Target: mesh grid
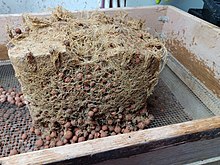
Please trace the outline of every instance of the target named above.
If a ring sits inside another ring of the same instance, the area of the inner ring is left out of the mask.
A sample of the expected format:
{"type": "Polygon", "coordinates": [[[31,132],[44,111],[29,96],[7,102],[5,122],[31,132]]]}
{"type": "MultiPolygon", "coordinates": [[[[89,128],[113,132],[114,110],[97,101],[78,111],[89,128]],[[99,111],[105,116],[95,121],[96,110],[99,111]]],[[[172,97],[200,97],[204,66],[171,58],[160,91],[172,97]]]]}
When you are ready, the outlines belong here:
{"type": "MultiPolygon", "coordinates": [[[[8,156],[11,149],[15,148],[21,153],[36,150],[34,146],[36,139],[36,135],[29,132],[31,125],[32,121],[27,107],[23,107],[19,108],[15,106],[11,105],[7,103],[0,104],[0,157],[8,156]],[[21,137],[24,132],[28,132],[27,135],[28,137],[24,142],[21,137]]],[[[149,128],[157,127],[167,125],[179,123],[187,121],[192,120],[184,111],[184,107],[180,104],[172,93],[162,80],[160,79],[158,84],[155,89],[154,94],[149,98],[148,103],[148,108],[150,113],[154,115],[155,119],[149,126],[149,128]]],[[[15,77],[14,72],[12,65],[8,63],[4,65],[1,61],[0,66],[0,86],[2,86],[6,89],[13,87],[17,87],[18,90],[20,90],[20,86],[18,81],[15,77]]]]}
{"type": "Polygon", "coordinates": [[[150,113],[154,115],[155,119],[149,126],[150,128],[162,126],[179,123],[189,121],[193,119],[190,117],[185,112],[183,107],[178,101],[169,89],[161,79],[160,79],[158,84],[155,89],[153,94],[148,100],[148,108],[150,113]]]}
{"type": "Polygon", "coordinates": [[[16,149],[21,153],[27,152],[28,151],[32,151],[35,149],[34,146],[36,140],[36,136],[35,134],[27,133],[28,137],[24,142],[21,138],[22,134],[28,132],[29,129],[30,131],[31,123],[31,118],[28,109],[25,107],[19,108],[15,106],[8,103],[5,103],[0,105],[0,141],[1,145],[0,150],[0,157],[8,156],[10,152],[11,149],[16,149]]]}

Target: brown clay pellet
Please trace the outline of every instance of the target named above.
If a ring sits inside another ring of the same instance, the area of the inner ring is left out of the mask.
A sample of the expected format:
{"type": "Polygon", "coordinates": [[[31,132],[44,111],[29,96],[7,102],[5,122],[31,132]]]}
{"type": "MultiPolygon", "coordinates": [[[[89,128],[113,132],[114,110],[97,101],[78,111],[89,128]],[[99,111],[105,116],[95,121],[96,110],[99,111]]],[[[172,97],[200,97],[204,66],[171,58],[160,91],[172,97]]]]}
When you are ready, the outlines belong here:
{"type": "Polygon", "coordinates": [[[126,127],[123,131],[123,133],[129,133],[131,131],[127,128],[126,127]]]}
{"type": "Polygon", "coordinates": [[[100,131],[101,127],[100,126],[96,126],[95,130],[96,132],[100,131]]]}
{"type": "Polygon", "coordinates": [[[93,108],[93,112],[95,113],[99,111],[98,110],[97,108],[93,108]]]}
{"type": "Polygon", "coordinates": [[[70,121],[69,123],[68,121],[64,126],[66,129],[70,127],[71,125],[70,121]]]}
{"type": "Polygon", "coordinates": [[[41,131],[39,129],[35,129],[35,131],[34,131],[37,136],[40,136],[41,135],[41,131]]]}
{"type": "Polygon", "coordinates": [[[143,121],[146,127],[147,126],[149,125],[151,121],[148,119],[146,119],[143,121]]]}
{"type": "Polygon", "coordinates": [[[78,138],[77,136],[73,136],[72,140],[73,142],[77,142],[78,138]]]}
{"type": "Polygon", "coordinates": [[[64,138],[68,140],[72,138],[73,137],[73,133],[70,131],[66,131],[64,134],[64,138]]]}
{"type": "Polygon", "coordinates": [[[35,142],[36,147],[41,147],[43,144],[43,140],[40,139],[35,142]]]}
{"type": "Polygon", "coordinates": [[[43,149],[48,149],[49,147],[49,145],[47,145],[43,147],[45,148],[43,149]]]}
{"type": "Polygon", "coordinates": [[[55,138],[57,135],[55,131],[53,131],[50,135],[51,138],[55,138]]]}
{"type": "Polygon", "coordinates": [[[108,125],[112,125],[113,124],[113,120],[109,119],[108,121],[108,125]]]}
{"type": "Polygon", "coordinates": [[[89,111],[88,114],[89,117],[93,117],[94,113],[93,111],[89,111]]]}
{"type": "Polygon", "coordinates": [[[107,137],[107,132],[102,132],[100,136],[101,137],[107,137]]]}
{"type": "Polygon", "coordinates": [[[75,135],[79,137],[80,135],[81,137],[82,132],[83,134],[82,130],[79,129],[75,131],[75,135]]]}
{"type": "Polygon", "coordinates": [[[63,144],[64,143],[60,140],[56,142],[56,146],[62,146],[63,144]]]}
{"type": "Polygon", "coordinates": [[[22,138],[24,141],[27,137],[27,134],[25,133],[23,135],[22,133],[22,138]]]}
{"type": "Polygon", "coordinates": [[[108,129],[107,125],[103,125],[102,128],[103,131],[109,130],[108,129]]]}
{"type": "Polygon", "coordinates": [[[35,131],[34,127],[31,127],[30,130],[31,133],[34,133],[35,131]]]}
{"type": "Polygon", "coordinates": [[[114,131],[114,127],[112,126],[108,126],[109,131],[112,131],[110,132],[114,131]]]}
{"type": "Polygon", "coordinates": [[[82,80],[83,76],[83,74],[82,73],[78,73],[76,76],[76,77],[78,80],[82,80]]]}
{"type": "Polygon", "coordinates": [[[18,151],[16,149],[12,149],[11,151],[10,149],[10,155],[9,153],[10,156],[18,154],[18,151]]]}
{"type": "Polygon", "coordinates": [[[15,31],[16,34],[21,34],[22,32],[20,28],[16,28],[15,31]]]}
{"type": "Polygon", "coordinates": [[[56,143],[54,140],[51,140],[49,146],[51,147],[55,147],[56,143]]]}
{"type": "Polygon", "coordinates": [[[88,139],[90,140],[94,138],[94,135],[93,134],[89,134],[88,139]]]}
{"type": "Polygon", "coordinates": [[[63,136],[64,135],[64,131],[61,131],[60,134],[60,136],[63,136]]]}
{"type": "Polygon", "coordinates": [[[51,140],[51,137],[47,135],[45,138],[48,142],[49,141],[51,140]]]}
{"type": "Polygon", "coordinates": [[[78,142],[82,142],[85,141],[85,137],[79,137],[78,140],[78,142]]]}
{"type": "Polygon", "coordinates": [[[96,131],[94,130],[92,130],[91,133],[93,135],[95,135],[96,131]]]}
{"type": "Polygon", "coordinates": [[[117,132],[117,134],[121,132],[121,127],[117,126],[115,126],[114,130],[116,134],[117,132]]]}
{"type": "Polygon", "coordinates": [[[145,124],[143,122],[139,122],[137,126],[138,128],[142,130],[143,128],[144,130],[145,124]]]}
{"type": "Polygon", "coordinates": [[[114,132],[112,132],[111,135],[112,136],[116,135],[116,133],[114,132]]]}
{"type": "Polygon", "coordinates": [[[100,134],[101,133],[97,132],[94,134],[94,138],[99,138],[100,134]]]}
{"type": "Polygon", "coordinates": [[[67,139],[63,139],[63,143],[66,144],[68,143],[68,140],[67,139]]]}

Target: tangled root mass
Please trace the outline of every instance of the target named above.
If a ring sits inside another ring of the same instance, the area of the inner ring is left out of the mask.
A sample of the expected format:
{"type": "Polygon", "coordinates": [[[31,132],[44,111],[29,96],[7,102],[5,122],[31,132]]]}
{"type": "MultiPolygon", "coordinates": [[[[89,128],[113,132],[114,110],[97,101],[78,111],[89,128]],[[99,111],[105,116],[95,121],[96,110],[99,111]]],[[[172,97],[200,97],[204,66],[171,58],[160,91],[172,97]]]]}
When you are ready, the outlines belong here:
{"type": "Polygon", "coordinates": [[[22,85],[23,92],[26,97],[35,126],[42,128],[50,134],[53,131],[59,131],[65,128],[64,124],[70,121],[73,127],[85,128],[97,125],[108,125],[109,119],[116,125],[121,124],[123,128],[127,125],[138,124],[135,122],[144,121],[148,116],[148,112],[140,114],[140,110],[146,109],[146,102],[158,81],[158,76],[162,68],[163,62],[166,55],[166,49],[161,41],[153,36],[145,30],[143,21],[131,18],[124,13],[119,13],[113,16],[110,16],[100,12],[82,13],[78,16],[58,7],[49,18],[37,18],[29,16],[24,16],[24,23],[28,28],[28,32],[19,35],[13,38],[11,42],[16,46],[22,43],[25,47],[25,43],[31,41],[33,46],[37,43],[43,46],[45,40],[50,40],[51,45],[48,45],[47,53],[42,56],[37,56],[30,50],[24,57],[23,64],[19,66],[19,71],[16,73],[22,85]],[[52,44],[53,41],[55,41],[64,47],[64,51],[58,48],[52,44]],[[130,114],[134,120],[138,116],[139,121],[135,121],[127,120],[126,115],[130,114]]]}

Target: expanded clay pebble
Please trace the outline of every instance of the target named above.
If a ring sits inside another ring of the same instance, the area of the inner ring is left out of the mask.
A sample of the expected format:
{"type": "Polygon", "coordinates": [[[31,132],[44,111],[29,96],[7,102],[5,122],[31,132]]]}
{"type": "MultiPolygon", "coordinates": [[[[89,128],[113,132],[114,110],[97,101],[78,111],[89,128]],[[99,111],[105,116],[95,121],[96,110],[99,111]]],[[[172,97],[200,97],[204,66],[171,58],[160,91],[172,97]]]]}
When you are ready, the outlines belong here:
{"type": "Polygon", "coordinates": [[[61,146],[65,144],[60,140],[56,142],[56,146],[61,146]]]}
{"type": "Polygon", "coordinates": [[[79,129],[75,131],[75,135],[78,137],[82,135],[83,133],[81,129],[79,129]]]}
{"type": "Polygon", "coordinates": [[[64,134],[65,139],[69,140],[70,139],[72,138],[73,134],[71,131],[66,131],[64,134]]]}
{"type": "Polygon", "coordinates": [[[107,132],[103,132],[105,131],[101,132],[100,137],[102,138],[103,137],[107,137],[108,136],[107,132]]]}
{"type": "Polygon", "coordinates": [[[98,124],[95,129],[96,132],[98,132],[102,129],[101,128],[98,124]]]}
{"type": "Polygon", "coordinates": [[[131,121],[132,119],[132,115],[131,114],[127,114],[125,117],[127,121],[131,121]]]}
{"type": "Polygon", "coordinates": [[[114,131],[114,127],[112,126],[108,126],[108,128],[110,132],[114,131]]]}
{"type": "Polygon", "coordinates": [[[34,127],[31,127],[30,129],[30,133],[34,133],[35,131],[34,127]]]}
{"type": "Polygon", "coordinates": [[[78,142],[82,142],[85,141],[85,137],[79,137],[78,140],[78,142]]]}
{"type": "Polygon", "coordinates": [[[67,129],[72,125],[70,124],[72,123],[68,122],[63,126],[67,129]]]}
{"type": "Polygon", "coordinates": [[[93,135],[95,135],[96,131],[94,130],[92,130],[91,133],[93,135]]]}
{"type": "Polygon", "coordinates": [[[40,129],[35,129],[35,131],[34,131],[37,136],[40,136],[41,134],[41,133],[40,129]]]}
{"type": "Polygon", "coordinates": [[[0,93],[0,103],[4,103],[7,102],[13,105],[15,104],[16,106],[21,107],[25,105],[26,104],[24,99],[20,99],[20,96],[23,96],[22,93],[16,93],[16,88],[11,89],[11,88],[7,90],[3,90],[5,89],[1,87],[0,90],[1,88],[0,93]]]}
{"type": "Polygon", "coordinates": [[[45,145],[44,148],[44,149],[48,149],[49,147],[49,145],[45,145]]]}
{"type": "Polygon", "coordinates": [[[51,138],[55,138],[57,135],[57,134],[54,130],[50,135],[51,138]]]}
{"type": "Polygon", "coordinates": [[[0,102],[2,103],[6,102],[7,98],[7,96],[3,94],[0,96],[0,102]]]}
{"type": "Polygon", "coordinates": [[[50,142],[51,138],[50,136],[46,136],[45,138],[48,142],[49,140],[50,142]]]}
{"type": "Polygon", "coordinates": [[[94,111],[89,111],[88,114],[89,117],[93,117],[94,113],[94,111]]]}
{"type": "Polygon", "coordinates": [[[124,128],[122,132],[125,133],[129,133],[130,131],[126,126],[125,130],[124,128]]]}
{"type": "Polygon", "coordinates": [[[78,137],[77,136],[73,136],[72,140],[74,143],[78,141],[78,137]]]}
{"type": "Polygon", "coordinates": [[[143,121],[146,126],[148,126],[150,124],[151,120],[150,119],[146,119],[143,121]]]}
{"type": "Polygon", "coordinates": [[[94,135],[93,134],[89,134],[88,139],[89,140],[93,139],[94,137],[94,135]]]}
{"type": "Polygon", "coordinates": [[[103,131],[109,130],[108,129],[107,125],[103,125],[102,128],[103,131]]]}
{"type": "Polygon", "coordinates": [[[15,31],[16,34],[21,34],[22,32],[20,28],[16,28],[15,31]]]}
{"type": "Polygon", "coordinates": [[[35,146],[39,148],[39,147],[43,146],[43,141],[44,140],[40,139],[35,142],[35,146]]]}
{"type": "Polygon", "coordinates": [[[69,141],[67,139],[63,139],[63,144],[67,144],[69,141]]]}
{"type": "Polygon", "coordinates": [[[45,145],[49,145],[50,143],[50,141],[46,141],[45,144],[45,145]]]}
{"type": "Polygon", "coordinates": [[[49,146],[51,148],[56,146],[56,141],[55,140],[51,140],[49,146]]]}
{"type": "Polygon", "coordinates": [[[112,136],[116,135],[116,133],[114,132],[112,132],[111,135],[112,136]]]}
{"type": "Polygon", "coordinates": [[[112,125],[113,124],[113,120],[109,119],[108,122],[109,125],[112,125]]]}
{"type": "Polygon", "coordinates": [[[83,73],[80,72],[79,74],[78,72],[76,76],[77,80],[82,80],[83,76],[83,73]]]}
{"type": "Polygon", "coordinates": [[[139,122],[137,126],[138,128],[142,130],[142,128],[143,130],[145,126],[144,122],[139,122]]]}
{"type": "Polygon", "coordinates": [[[121,132],[121,127],[119,126],[115,126],[114,131],[116,132],[114,133],[118,133],[117,134],[121,132]]]}
{"type": "Polygon", "coordinates": [[[10,156],[18,154],[18,151],[16,149],[12,149],[12,151],[11,149],[9,154],[10,156]]]}
{"type": "Polygon", "coordinates": [[[94,136],[95,140],[97,138],[99,138],[100,134],[99,132],[95,132],[94,136]]]}
{"type": "Polygon", "coordinates": [[[64,131],[61,131],[60,134],[60,136],[63,136],[64,135],[64,131]]]}
{"type": "Polygon", "coordinates": [[[23,134],[22,135],[22,140],[28,139],[27,138],[27,134],[25,133],[23,134]]]}

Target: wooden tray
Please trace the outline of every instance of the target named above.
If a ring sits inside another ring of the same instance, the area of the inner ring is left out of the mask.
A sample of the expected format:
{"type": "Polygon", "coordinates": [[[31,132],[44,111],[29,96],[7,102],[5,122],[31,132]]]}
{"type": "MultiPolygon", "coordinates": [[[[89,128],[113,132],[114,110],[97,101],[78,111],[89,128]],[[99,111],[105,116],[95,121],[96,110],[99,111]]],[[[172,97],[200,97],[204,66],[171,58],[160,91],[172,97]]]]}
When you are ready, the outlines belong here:
{"type": "MultiPolygon", "coordinates": [[[[213,25],[171,6],[155,6],[153,7],[130,8],[122,9],[109,9],[101,11],[111,14],[120,10],[126,11],[130,16],[146,20],[146,24],[152,34],[157,36],[163,38],[170,52],[170,56],[168,60],[167,66],[186,86],[206,108],[210,110],[213,115],[200,115],[205,113],[199,108],[192,108],[194,103],[192,100],[184,100],[184,93],[187,98],[187,93],[182,92],[182,96],[177,92],[173,92],[183,103],[189,107],[189,112],[195,120],[187,122],[160,127],[119,135],[58,147],[11,156],[0,159],[1,165],[22,164],[95,164],[93,163],[105,164],[184,164],[202,160],[210,161],[214,162],[219,160],[212,158],[220,155],[220,116],[220,100],[220,29],[213,25]]],[[[0,39],[0,59],[7,59],[7,51],[5,47],[8,40],[5,27],[8,24],[15,27],[21,25],[21,15],[0,15],[0,33],[2,37],[0,39]]],[[[177,82],[168,80],[166,82],[171,90],[178,90],[177,82]]],[[[161,75],[166,81],[166,69],[161,75]]],[[[39,16],[48,16],[47,12],[42,14],[33,14],[39,16]]],[[[79,15],[79,12],[74,13],[79,15]]]]}

